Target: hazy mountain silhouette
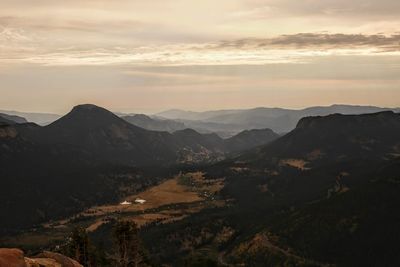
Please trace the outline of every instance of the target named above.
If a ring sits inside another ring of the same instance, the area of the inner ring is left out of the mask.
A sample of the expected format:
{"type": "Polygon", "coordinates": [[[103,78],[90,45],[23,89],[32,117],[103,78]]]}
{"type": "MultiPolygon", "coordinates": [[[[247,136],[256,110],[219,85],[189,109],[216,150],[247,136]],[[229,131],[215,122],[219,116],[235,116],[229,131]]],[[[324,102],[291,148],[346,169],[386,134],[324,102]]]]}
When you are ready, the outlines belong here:
{"type": "Polygon", "coordinates": [[[243,110],[224,110],[210,111],[198,112],[188,111],[177,109],[173,109],[165,111],[155,114],[158,116],[171,119],[195,120],[203,120],[217,116],[231,114],[239,113],[243,110]]]}
{"type": "Polygon", "coordinates": [[[57,114],[46,113],[28,112],[11,111],[5,110],[0,110],[0,113],[5,113],[5,114],[18,116],[23,118],[30,122],[32,122],[41,125],[46,125],[60,118],[61,116],[57,114]]]}
{"type": "Polygon", "coordinates": [[[9,121],[9,124],[18,123],[27,123],[27,120],[24,118],[19,116],[6,114],[4,113],[0,113],[0,120],[5,121],[9,121]]]}
{"type": "Polygon", "coordinates": [[[152,118],[146,115],[142,114],[138,114],[134,115],[122,116],[121,118],[132,124],[137,126],[148,130],[161,131],[166,131],[171,133],[180,130],[187,128],[184,123],[173,120],[163,119],[152,118]]]}
{"type": "Polygon", "coordinates": [[[197,120],[205,122],[219,123],[240,126],[242,130],[247,129],[256,129],[269,128],[276,132],[281,133],[288,132],[295,128],[298,121],[302,118],[308,116],[323,116],[336,113],[347,114],[357,114],[374,113],[384,111],[392,110],[396,112],[400,111],[399,109],[384,108],[369,106],[336,105],[321,107],[312,107],[300,110],[285,109],[279,108],[266,108],[262,107],[258,108],[241,110],[224,110],[218,111],[196,112],[177,110],[172,110],[159,113],[156,115],[170,119],[178,119],[197,120]]]}
{"type": "Polygon", "coordinates": [[[121,118],[132,124],[137,126],[148,130],[163,131],[167,131],[171,133],[181,130],[189,128],[193,129],[202,134],[215,133],[223,138],[227,138],[232,136],[242,131],[243,127],[239,125],[233,125],[221,123],[206,122],[193,120],[184,120],[180,119],[174,120],[162,118],[163,117],[153,116],[152,117],[142,114],[137,114],[133,115],[122,115],[121,118]]]}
{"type": "Polygon", "coordinates": [[[10,125],[15,124],[15,121],[10,120],[5,118],[6,117],[2,117],[0,114],[0,125],[10,125]]]}

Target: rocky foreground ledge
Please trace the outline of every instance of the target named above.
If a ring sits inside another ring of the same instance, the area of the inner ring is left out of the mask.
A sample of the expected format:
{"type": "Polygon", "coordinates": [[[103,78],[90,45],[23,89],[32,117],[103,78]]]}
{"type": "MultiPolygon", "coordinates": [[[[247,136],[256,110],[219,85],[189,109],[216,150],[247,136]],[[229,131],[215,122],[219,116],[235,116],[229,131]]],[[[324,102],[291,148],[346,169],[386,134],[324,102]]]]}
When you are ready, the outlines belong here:
{"type": "Polygon", "coordinates": [[[23,251],[19,249],[11,248],[0,248],[0,267],[84,267],[76,261],[72,259],[61,254],[45,251],[33,257],[25,257],[23,251]]]}

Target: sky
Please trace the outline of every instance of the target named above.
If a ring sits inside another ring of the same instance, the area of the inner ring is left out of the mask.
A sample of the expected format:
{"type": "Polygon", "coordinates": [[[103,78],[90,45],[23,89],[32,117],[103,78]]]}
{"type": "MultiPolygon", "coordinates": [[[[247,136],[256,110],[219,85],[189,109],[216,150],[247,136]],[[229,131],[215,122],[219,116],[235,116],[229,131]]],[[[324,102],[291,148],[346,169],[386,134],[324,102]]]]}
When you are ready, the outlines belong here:
{"type": "Polygon", "coordinates": [[[0,0],[0,110],[11,110],[62,113],[81,103],[93,103],[115,111],[153,113],[172,108],[198,111],[216,109],[247,108],[263,106],[270,107],[300,108],[317,105],[350,104],[400,107],[400,1],[396,0],[215,0],[35,0],[0,0]]]}

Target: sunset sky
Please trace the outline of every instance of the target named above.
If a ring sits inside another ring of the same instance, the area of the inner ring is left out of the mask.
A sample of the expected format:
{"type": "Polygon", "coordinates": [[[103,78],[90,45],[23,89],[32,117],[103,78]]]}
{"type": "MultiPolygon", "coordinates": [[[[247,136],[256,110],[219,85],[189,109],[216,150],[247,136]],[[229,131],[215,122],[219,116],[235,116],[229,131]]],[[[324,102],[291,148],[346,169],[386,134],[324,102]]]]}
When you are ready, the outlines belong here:
{"type": "Polygon", "coordinates": [[[171,108],[194,110],[255,107],[259,106],[295,108],[317,105],[328,105],[336,103],[377,105],[391,107],[400,106],[400,0],[394,0],[186,0],[35,0],[0,0],[0,109],[61,113],[80,103],[94,103],[116,111],[152,113],[171,108]]]}

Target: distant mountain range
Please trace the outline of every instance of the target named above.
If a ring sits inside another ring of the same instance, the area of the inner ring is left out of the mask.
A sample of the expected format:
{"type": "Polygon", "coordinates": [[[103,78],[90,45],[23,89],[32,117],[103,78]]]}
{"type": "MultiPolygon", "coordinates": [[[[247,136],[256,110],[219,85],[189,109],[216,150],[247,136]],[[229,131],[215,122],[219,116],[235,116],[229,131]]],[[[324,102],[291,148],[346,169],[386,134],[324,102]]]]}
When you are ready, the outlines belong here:
{"type": "Polygon", "coordinates": [[[250,129],[268,128],[279,133],[285,133],[294,129],[297,123],[301,118],[309,116],[323,116],[336,113],[345,114],[360,114],[373,113],[390,110],[399,113],[400,109],[383,108],[371,106],[334,105],[331,106],[323,107],[312,107],[300,110],[285,109],[279,108],[259,108],[240,110],[227,110],[215,111],[197,112],[178,110],[171,110],[155,114],[158,116],[170,119],[179,120],[191,120],[217,124],[232,125],[241,130],[250,129]]]}
{"type": "Polygon", "coordinates": [[[24,118],[19,116],[6,114],[2,113],[0,113],[0,122],[2,121],[10,124],[17,123],[27,123],[27,120],[24,118]]]}
{"type": "Polygon", "coordinates": [[[148,130],[159,131],[166,131],[171,133],[176,131],[181,130],[188,128],[184,123],[173,120],[152,118],[146,115],[142,114],[134,114],[136,115],[131,115],[121,116],[121,118],[132,124],[137,126],[148,130]]]}
{"type": "MultiPolygon", "coordinates": [[[[130,121],[139,122],[146,122],[148,127],[162,125],[162,121],[155,121],[143,115],[130,116],[121,118],[111,112],[97,106],[88,104],[74,107],[71,112],[52,123],[43,127],[32,124],[16,124],[9,127],[17,132],[17,138],[22,142],[29,141],[33,144],[50,146],[63,145],[82,151],[84,155],[89,155],[108,162],[121,162],[135,166],[158,163],[169,164],[184,160],[179,158],[179,154],[183,151],[190,154],[200,153],[205,157],[197,160],[202,161],[213,155],[232,151],[230,146],[235,147],[235,151],[252,147],[269,142],[278,137],[270,130],[260,130],[252,132],[251,136],[244,133],[235,138],[224,140],[215,134],[202,134],[190,129],[179,130],[172,133],[147,130],[127,122],[130,121]],[[264,131],[268,131],[268,136],[264,136],[264,131]],[[236,144],[234,140],[238,140],[241,144],[236,144]]],[[[159,127],[165,128],[165,124],[159,127]]]]}
{"type": "Polygon", "coordinates": [[[30,122],[33,122],[40,125],[46,125],[60,118],[61,116],[57,114],[44,113],[24,112],[12,111],[4,110],[0,110],[0,114],[1,113],[9,115],[14,115],[22,118],[30,122]]]}
{"type": "MultiPolygon", "coordinates": [[[[301,118],[309,116],[324,116],[337,113],[342,114],[361,114],[374,113],[384,111],[389,111],[400,112],[400,108],[385,108],[370,106],[336,105],[322,107],[312,107],[300,110],[276,108],[265,108],[263,107],[251,109],[225,110],[200,112],[186,111],[177,109],[166,111],[154,115],[115,113],[115,114],[132,124],[148,130],[172,132],[189,128],[193,129],[200,133],[215,133],[224,138],[231,137],[245,130],[258,129],[271,129],[275,132],[280,133],[286,133],[294,129],[297,123],[301,118]]],[[[2,113],[9,115],[16,115],[26,119],[27,121],[42,125],[47,125],[61,117],[60,115],[43,113],[28,113],[12,111],[0,111],[2,113]]]]}

